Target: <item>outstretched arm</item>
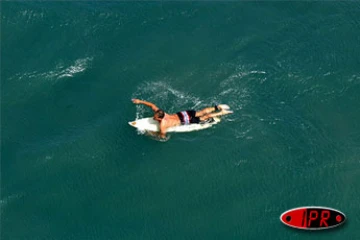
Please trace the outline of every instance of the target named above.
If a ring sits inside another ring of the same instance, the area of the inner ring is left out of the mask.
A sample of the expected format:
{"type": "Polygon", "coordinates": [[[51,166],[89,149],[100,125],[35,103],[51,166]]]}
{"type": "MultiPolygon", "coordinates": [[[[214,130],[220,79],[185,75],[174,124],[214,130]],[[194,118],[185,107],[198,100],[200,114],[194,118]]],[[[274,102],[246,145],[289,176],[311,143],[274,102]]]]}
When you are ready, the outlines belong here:
{"type": "Polygon", "coordinates": [[[132,102],[135,104],[142,104],[147,106],[151,108],[154,112],[158,110],[159,108],[154,104],[150,102],[145,101],[137,99],[132,99],[132,102]]]}

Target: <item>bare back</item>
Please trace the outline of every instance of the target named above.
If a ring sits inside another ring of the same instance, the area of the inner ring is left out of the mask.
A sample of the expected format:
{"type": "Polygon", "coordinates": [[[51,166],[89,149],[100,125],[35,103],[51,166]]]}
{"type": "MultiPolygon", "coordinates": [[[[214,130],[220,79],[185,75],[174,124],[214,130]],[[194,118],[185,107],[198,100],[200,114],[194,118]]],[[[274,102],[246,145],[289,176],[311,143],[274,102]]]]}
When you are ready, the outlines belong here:
{"type": "Polygon", "coordinates": [[[177,114],[165,114],[164,118],[161,121],[160,125],[161,127],[166,129],[170,127],[181,125],[181,124],[180,120],[177,114]]]}

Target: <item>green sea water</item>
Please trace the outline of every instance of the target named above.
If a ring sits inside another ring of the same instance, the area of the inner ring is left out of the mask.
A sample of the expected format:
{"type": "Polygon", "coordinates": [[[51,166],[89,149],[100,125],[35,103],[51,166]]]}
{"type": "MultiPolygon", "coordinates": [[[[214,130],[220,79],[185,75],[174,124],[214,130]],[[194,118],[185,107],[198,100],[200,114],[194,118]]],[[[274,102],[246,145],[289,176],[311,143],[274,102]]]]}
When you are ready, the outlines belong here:
{"type": "Polygon", "coordinates": [[[1,9],[1,240],[42,239],[317,239],[360,239],[360,2],[201,2],[25,2],[3,2],[1,9]],[[152,115],[150,108],[133,105],[130,98],[138,98],[153,102],[170,113],[191,108],[199,110],[217,103],[227,103],[235,113],[223,118],[221,123],[207,130],[188,133],[171,133],[168,142],[160,142],[139,133],[128,125],[128,121],[152,115]],[[291,208],[310,205],[328,206],[344,212],[348,219],[345,225],[330,231],[306,232],[285,227],[279,220],[280,214],[291,208]]]}

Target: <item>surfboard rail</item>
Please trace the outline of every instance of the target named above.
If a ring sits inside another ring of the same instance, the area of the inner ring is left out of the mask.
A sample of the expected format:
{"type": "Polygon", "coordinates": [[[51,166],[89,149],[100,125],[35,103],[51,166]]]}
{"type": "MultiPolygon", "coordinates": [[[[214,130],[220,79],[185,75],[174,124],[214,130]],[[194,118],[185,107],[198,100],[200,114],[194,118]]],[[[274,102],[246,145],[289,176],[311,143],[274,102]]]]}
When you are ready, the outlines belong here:
{"type": "MultiPolygon", "coordinates": [[[[218,123],[221,121],[221,117],[213,117],[214,121],[207,123],[192,124],[175,126],[167,129],[167,132],[186,132],[197,131],[209,128],[218,123]]],[[[141,131],[151,131],[158,132],[159,130],[159,123],[152,118],[144,118],[140,119],[128,122],[129,125],[141,131]]]]}

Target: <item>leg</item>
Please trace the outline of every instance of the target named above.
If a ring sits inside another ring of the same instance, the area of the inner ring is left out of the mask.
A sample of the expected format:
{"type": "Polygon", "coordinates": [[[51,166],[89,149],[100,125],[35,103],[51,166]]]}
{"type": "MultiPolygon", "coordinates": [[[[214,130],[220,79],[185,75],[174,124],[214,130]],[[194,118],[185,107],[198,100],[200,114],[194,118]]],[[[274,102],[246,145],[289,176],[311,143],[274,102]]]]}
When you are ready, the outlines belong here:
{"type": "Polygon", "coordinates": [[[228,110],[230,107],[228,105],[224,104],[219,104],[221,105],[216,105],[213,107],[208,107],[199,111],[196,112],[196,117],[201,117],[216,111],[221,110],[219,111],[224,110],[228,110]]]}
{"type": "Polygon", "coordinates": [[[195,116],[197,117],[201,117],[205,115],[209,114],[215,111],[215,107],[208,107],[199,111],[197,111],[195,116]]]}
{"type": "Polygon", "coordinates": [[[215,113],[210,113],[206,115],[200,117],[201,122],[202,121],[206,120],[210,118],[224,115],[229,114],[234,112],[231,111],[225,110],[221,110],[223,111],[215,113]]]}

